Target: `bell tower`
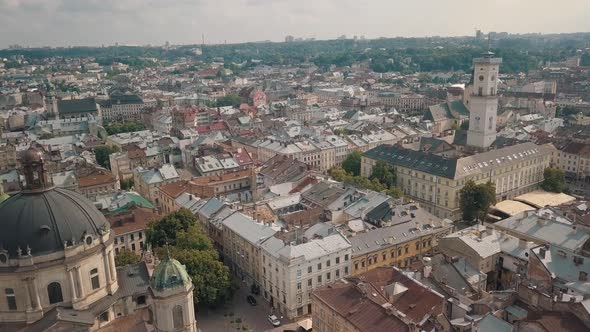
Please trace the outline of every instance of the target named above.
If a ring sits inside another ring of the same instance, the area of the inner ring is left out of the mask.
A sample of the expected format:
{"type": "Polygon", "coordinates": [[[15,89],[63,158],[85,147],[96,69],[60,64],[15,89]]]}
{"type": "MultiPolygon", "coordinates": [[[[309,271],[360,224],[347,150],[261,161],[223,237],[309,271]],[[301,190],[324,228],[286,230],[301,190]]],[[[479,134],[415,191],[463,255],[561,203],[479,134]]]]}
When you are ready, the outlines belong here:
{"type": "Polygon", "coordinates": [[[53,188],[53,184],[52,179],[47,170],[42,152],[33,147],[31,147],[21,154],[21,162],[25,180],[25,185],[24,189],[27,191],[42,191],[53,188]]]}
{"type": "Polygon", "coordinates": [[[473,147],[483,149],[489,148],[492,143],[496,140],[496,122],[498,103],[497,90],[499,69],[502,59],[494,57],[494,53],[488,51],[483,57],[473,59],[473,84],[470,99],[470,113],[469,128],[467,136],[467,145],[473,147]]]}

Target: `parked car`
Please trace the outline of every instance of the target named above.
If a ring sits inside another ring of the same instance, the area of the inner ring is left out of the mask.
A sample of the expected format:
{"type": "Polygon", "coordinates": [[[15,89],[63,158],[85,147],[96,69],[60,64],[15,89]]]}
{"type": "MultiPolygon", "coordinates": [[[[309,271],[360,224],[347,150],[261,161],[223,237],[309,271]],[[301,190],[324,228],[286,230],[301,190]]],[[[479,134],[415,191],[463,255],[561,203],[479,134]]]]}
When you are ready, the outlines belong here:
{"type": "Polygon", "coordinates": [[[249,304],[253,306],[257,305],[257,301],[256,300],[253,296],[249,295],[247,297],[247,301],[249,304]]]}
{"type": "Polygon", "coordinates": [[[268,318],[269,322],[275,327],[277,327],[281,325],[281,323],[275,315],[269,315],[268,318]]]}

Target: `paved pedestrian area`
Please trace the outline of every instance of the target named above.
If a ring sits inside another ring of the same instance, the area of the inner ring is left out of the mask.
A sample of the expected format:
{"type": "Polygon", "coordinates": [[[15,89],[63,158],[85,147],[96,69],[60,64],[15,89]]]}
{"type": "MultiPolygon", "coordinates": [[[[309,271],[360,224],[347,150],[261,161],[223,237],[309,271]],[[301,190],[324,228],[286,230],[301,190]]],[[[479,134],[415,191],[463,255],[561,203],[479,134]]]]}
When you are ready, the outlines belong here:
{"type": "MultiPolygon", "coordinates": [[[[271,312],[271,308],[261,295],[254,295],[257,301],[257,306],[252,306],[247,302],[246,297],[250,295],[248,286],[242,283],[240,289],[235,293],[231,302],[226,304],[223,308],[219,308],[214,310],[208,309],[198,309],[197,314],[197,326],[201,332],[251,331],[260,332],[272,329],[273,327],[270,323],[267,318],[271,312]]],[[[283,324],[290,323],[285,319],[280,319],[283,324]]]]}

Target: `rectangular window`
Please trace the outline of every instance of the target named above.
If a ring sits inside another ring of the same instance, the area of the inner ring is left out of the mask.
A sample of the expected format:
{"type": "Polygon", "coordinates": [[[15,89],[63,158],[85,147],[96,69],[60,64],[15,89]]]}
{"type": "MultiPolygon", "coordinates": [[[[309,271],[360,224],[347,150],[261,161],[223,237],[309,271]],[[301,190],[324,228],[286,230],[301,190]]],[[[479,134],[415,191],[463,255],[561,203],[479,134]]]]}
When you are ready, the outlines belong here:
{"type": "Polygon", "coordinates": [[[320,263],[318,263],[317,268],[319,270],[321,270],[322,266],[322,264],[320,263]]]}
{"type": "Polygon", "coordinates": [[[307,282],[309,288],[310,287],[312,286],[312,279],[308,279],[308,284],[307,282]]]}
{"type": "Polygon", "coordinates": [[[99,279],[98,270],[97,268],[90,270],[90,275],[92,287],[93,290],[100,288],[100,284],[99,279]]]}
{"type": "Polygon", "coordinates": [[[17,310],[17,305],[15,296],[14,289],[10,288],[6,288],[5,291],[6,298],[8,307],[8,309],[12,311],[17,310]]]}
{"type": "Polygon", "coordinates": [[[329,260],[327,260],[326,265],[328,267],[330,267],[331,263],[331,261],[329,260]]]}
{"type": "Polygon", "coordinates": [[[348,275],[349,271],[348,266],[345,266],[344,270],[344,274],[347,275],[348,275]]]}
{"type": "Polygon", "coordinates": [[[327,281],[329,281],[331,278],[331,274],[329,271],[326,276],[327,281]]]}
{"type": "Polygon", "coordinates": [[[297,285],[297,290],[301,290],[302,286],[300,282],[298,282],[297,285]]]}
{"type": "Polygon", "coordinates": [[[338,268],[335,272],[335,275],[337,278],[340,277],[340,271],[338,268]]]}
{"type": "Polygon", "coordinates": [[[349,257],[349,256],[347,253],[345,256],[345,261],[348,261],[349,257]]]}
{"type": "Polygon", "coordinates": [[[336,257],[335,259],[335,263],[338,264],[340,263],[340,257],[336,257]]]}
{"type": "Polygon", "coordinates": [[[317,282],[320,283],[322,282],[322,277],[320,274],[317,278],[317,282]]]}
{"type": "Polygon", "coordinates": [[[310,265],[308,268],[308,273],[312,273],[312,268],[310,265]]]}

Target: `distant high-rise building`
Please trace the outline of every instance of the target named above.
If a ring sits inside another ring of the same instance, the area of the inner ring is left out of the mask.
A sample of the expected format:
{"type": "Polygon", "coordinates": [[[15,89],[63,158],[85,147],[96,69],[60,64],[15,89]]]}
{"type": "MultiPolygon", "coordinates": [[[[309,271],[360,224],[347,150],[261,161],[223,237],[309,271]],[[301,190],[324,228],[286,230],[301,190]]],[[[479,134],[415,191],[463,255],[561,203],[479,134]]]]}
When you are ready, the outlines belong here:
{"type": "Polygon", "coordinates": [[[289,35],[285,37],[285,42],[288,43],[292,42],[296,39],[293,36],[289,35]]]}
{"type": "Polygon", "coordinates": [[[479,148],[488,148],[496,139],[496,122],[498,103],[497,90],[499,69],[502,59],[495,57],[493,53],[487,52],[483,57],[473,59],[473,86],[470,98],[470,116],[469,129],[467,137],[467,145],[479,148]]]}
{"type": "Polygon", "coordinates": [[[477,28],[476,33],[475,35],[476,39],[480,40],[484,38],[484,36],[483,32],[479,29],[478,30],[477,28]]]}

